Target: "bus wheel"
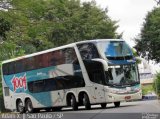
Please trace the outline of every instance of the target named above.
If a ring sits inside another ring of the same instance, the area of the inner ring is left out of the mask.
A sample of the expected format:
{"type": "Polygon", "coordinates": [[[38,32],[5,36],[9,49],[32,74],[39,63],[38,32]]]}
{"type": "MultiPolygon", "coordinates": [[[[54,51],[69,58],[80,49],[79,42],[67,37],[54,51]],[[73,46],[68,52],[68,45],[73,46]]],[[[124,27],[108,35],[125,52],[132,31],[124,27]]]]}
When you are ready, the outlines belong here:
{"type": "Polygon", "coordinates": [[[115,107],[119,107],[120,106],[120,102],[114,102],[115,107]]]}
{"type": "Polygon", "coordinates": [[[87,110],[91,108],[90,102],[88,97],[87,94],[84,93],[83,98],[83,105],[85,106],[85,110],[86,108],[87,110]]]}
{"type": "Polygon", "coordinates": [[[74,109],[72,110],[77,110],[78,108],[78,107],[75,96],[73,95],[71,95],[70,101],[71,107],[74,109]]]}
{"type": "Polygon", "coordinates": [[[17,105],[17,111],[20,113],[24,113],[25,111],[24,106],[22,100],[18,100],[17,105]]]}
{"type": "Polygon", "coordinates": [[[26,112],[31,113],[35,110],[34,109],[32,105],[32,103],[30,99],[27,99],[25,104],[26,112]]]}
{"type": "Polygon", "coordinates": [[[107,103],[101,103],[101,107],[104,108],[106,108],[107,103]]]}

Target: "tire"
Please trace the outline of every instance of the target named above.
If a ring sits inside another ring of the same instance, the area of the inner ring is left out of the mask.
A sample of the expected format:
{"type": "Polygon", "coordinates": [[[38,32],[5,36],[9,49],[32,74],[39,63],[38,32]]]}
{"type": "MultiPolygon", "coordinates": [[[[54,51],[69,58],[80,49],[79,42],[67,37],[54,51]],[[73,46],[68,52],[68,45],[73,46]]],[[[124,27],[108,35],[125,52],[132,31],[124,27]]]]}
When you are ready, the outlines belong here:
{"type": "Polygon", "coordinates": [[[78,107],[75,96],[73,95],[71,95],[70,102],[71,106],[73,110],[78,110],[78,107]]]}
{"type": "Polygon", "coordinates": [[[17,103],[17,111],[22,114],[23,112],[24,114],[25,110],[22,100],[19,100],[17,103]]]}
{"type": "Polygon", "coordinates": [[[119,107],[120,106],[120,102],[114,102],[115,107],[119,107]]]}
{"type": "Polygon", "coordinates": [[[84,93],[83,97],[82,101],[83,99],[83,105],[84,105],[86,110],[89,110],[91,107],[89,99],[87,95],[87,94],[84,93]]]}
{"type": "Polygon", "coordinates": [[[101,107],[104,108],[106,108],[107,103],[101,103],[101,107]]]}
{"type": "Polygon", "coordinates": [[[25,108],[27,113],[33,113],[34,111],[34,109],[32,103],[30,99],[27,99],[26,103],[25,104],[25,108]]]}

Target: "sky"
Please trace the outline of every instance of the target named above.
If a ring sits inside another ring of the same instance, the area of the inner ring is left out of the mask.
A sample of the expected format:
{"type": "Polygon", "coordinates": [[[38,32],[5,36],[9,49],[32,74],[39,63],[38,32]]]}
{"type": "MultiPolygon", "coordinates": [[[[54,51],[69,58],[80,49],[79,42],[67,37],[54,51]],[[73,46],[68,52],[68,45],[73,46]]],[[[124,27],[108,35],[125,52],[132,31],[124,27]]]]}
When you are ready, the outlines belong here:
{"type": "MultiPolygon", "coordinates": [[[[108,14],[111,19],[114,20],[118,21],[117,25],[119,25],[119,28],[117,29],[117,33],[122,33],[123,31],[123,39],[132,47],[135,45],[134,38],[138,37],[138,34],[139,36],[143,24],[145,20],[144,20],[148,12],[152,10],[153,8],[157,6],[157,2],[156,4],[155,0],[95,0],[98,6],[103,9],[108,8],[108,14]]],[[[155,72],[160,71],[160,64],[156,64],[152,61],[150,61],[149,65],[150,63],[152,73],[157,73],[155,72]]],[[[81,0],[82,2],[85,1],[92,1],[90,0],[81,0]]]]}
{"type": "MultiPolygon", "coordinates": [[[[108,14],[112,20],[115,20],[119,22],[116,24],[120,26],[119,27],[117,30],[118,33],[122,33],[123,31],[123,39],[127,41],[127,42],[131,47],[135,45],[134,40],[134,38],[138,36],[142,27],[142,25],[144,21],[145,16],[147,15],[148,11],[150,11],[157,5],[155,1],[156,0],[95,0],[98,6],[104,9],[107,8],[108,8],[108,14]]],[[[92,1],[90,0],[80,0],[83,1],[92,1]]]]}

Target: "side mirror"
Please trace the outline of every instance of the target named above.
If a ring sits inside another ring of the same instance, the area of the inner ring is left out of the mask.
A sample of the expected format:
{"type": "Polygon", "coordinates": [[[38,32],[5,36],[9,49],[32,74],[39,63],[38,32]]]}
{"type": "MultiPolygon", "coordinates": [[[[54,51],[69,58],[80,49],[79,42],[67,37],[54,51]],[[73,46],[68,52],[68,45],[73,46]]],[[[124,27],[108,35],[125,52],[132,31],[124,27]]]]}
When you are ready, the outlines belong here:
{"type": "Polygon", "coordinates": [[[101,62],[103,65],[105,71],[108,71],[108,65],[106,61],[102,59],[96,58],[91,60],[94,61],[101,62]]]}

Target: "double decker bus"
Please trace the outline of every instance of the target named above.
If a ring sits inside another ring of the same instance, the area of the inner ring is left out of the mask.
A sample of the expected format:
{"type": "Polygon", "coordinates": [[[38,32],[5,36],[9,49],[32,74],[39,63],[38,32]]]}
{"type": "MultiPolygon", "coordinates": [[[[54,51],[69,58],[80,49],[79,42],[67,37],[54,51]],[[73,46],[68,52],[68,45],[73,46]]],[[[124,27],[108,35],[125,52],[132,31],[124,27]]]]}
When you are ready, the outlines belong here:
{"type": "Polygon", "coordinates": [[[85,109],[90,109],[92,105],[96,104],[100,104],[102,108],[106,107],[107,103],[114,103],[115,107],[119,107],[121,101],[125,101],[141,99],[142,95],[141,91],[140,84],[138,69],[136,62],[131,49],[124,40],[118,39],[100,39],[96,40],[83,41],[63,46],[31,54],[2,62],[2,81],[3,93],[5,108],[14,111],[16,110],[21,113],[28,112],[30,113],[42,109],[51,110],[59,110],[63,107],[72,107],[73,110],[77,110],[79,105],[80,106],[84,105],[85,109]]]}

